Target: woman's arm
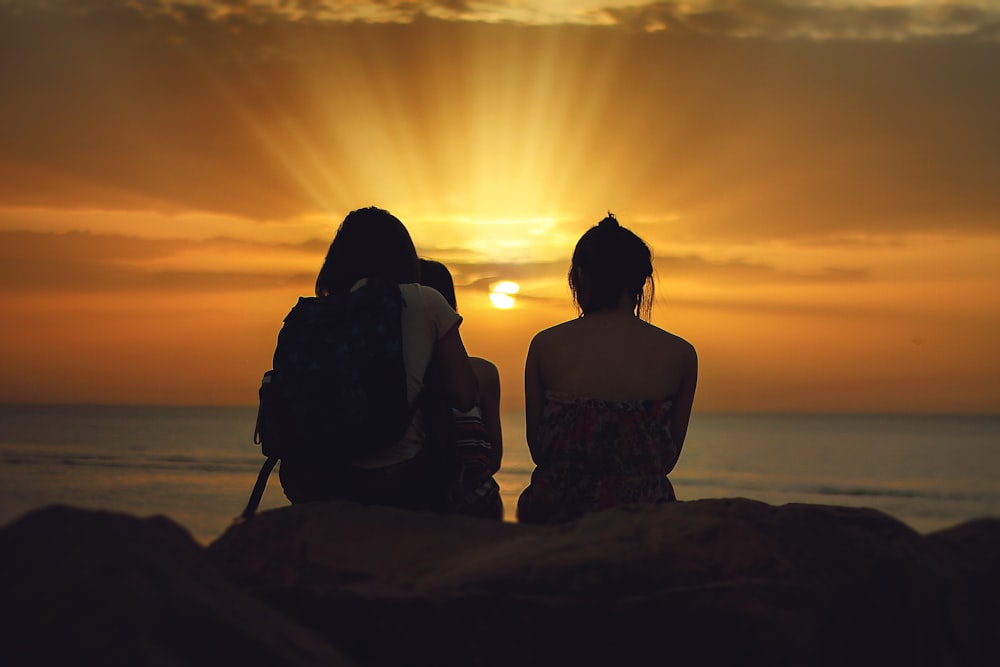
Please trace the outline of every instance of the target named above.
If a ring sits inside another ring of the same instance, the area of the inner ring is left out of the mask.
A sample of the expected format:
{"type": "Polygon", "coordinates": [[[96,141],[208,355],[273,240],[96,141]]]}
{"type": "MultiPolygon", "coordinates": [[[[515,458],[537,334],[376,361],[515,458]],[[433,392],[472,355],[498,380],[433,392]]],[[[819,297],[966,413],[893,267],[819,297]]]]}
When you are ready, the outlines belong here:
{"type": "Polygon", "coordinates": [[[463,411],[468,410],[479,403],[479,389],[477,380],[456,324],[435,345],[435,355],[440,365],[445,386],[454,407],[463,411]]]}
{"type": "Polygon", "coordinates": [[[477,357],[470,357],[474,371],[477,377],[480,394],[480,407],[486,433],[491,445],[490,468],[492,473],[500,469],[503,449],[502,428],[500,413],[500,401],[501,395],[500,378],[498,370],[493,363],[485,359],[477,357]]]}
{"type": "Polygon", "coordinates": [[[526,437],[528,448],[534,462],[538,465],[540,441],[538,429],[540,423],[543,403],[544,388],[541,383],[541,376],[539,366],[539,350],[540,344],[537,335],[531,340],[525,363],[524,381],[526,437]]]}
{"type": "Polygon", "coordinates": [[[671,436],[679,455],[685,439],[693,406],[697,382],[698,370],[698,360],[695,348],[685,341],[683,342],[686,347],[682,360],[682,376],[680,385],[672,403],[670,419],[671,436]]]}

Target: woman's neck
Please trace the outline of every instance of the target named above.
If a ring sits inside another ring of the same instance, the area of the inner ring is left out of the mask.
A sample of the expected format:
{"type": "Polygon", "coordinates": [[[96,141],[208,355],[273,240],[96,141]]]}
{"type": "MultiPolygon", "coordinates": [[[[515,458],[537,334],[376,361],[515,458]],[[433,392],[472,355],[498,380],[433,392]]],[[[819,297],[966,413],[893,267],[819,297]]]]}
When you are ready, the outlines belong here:
{"type": "Polygon", "coordinates": [[[616,304],[600,310],[592,312],[584,316],[592,316],[615,317],[625,316],[636,317],[636,303],[634,298],[624,292],[619,298],[616,304]]]}

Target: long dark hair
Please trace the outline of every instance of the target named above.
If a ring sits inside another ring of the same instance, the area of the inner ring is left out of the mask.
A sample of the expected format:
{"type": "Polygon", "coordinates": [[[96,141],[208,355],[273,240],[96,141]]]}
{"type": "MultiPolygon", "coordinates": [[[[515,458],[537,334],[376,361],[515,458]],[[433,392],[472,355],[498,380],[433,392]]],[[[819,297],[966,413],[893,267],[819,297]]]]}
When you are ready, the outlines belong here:
{"type": "Polygon", "coordinates": [[[401,221],[387,211],[376,207],[369,207],[352,211],[343,220],[330,246],[323,265],[317,277],[315,289],[317,296],[347,292],[359,280],[366,278],[391,284],[414,283],[419,280],[419,265],[415,247],[409,233],[401,221]]]}
{"type": "Polygon", "coordinates": [[[607,217],[586,232],[579,240],[574,251],[568,278],[575,302],[583,315],[616,307],[623,293],[634,299],[636,316],[648,321],[650,317],[654,292],[652,254],[646,243],[634,233],[620,225],[614,215],[609,213],[607,217]]]}

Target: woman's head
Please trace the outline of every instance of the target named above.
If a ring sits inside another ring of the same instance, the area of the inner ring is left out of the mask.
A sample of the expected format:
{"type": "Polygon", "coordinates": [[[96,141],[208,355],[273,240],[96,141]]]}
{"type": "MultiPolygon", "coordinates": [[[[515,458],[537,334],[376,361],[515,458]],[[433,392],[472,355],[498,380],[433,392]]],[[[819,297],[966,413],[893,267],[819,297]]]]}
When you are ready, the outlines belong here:
{"type": "Polygon", "coordinates": [[[637,235],[620,225],[614,215],[609,213],[607,217],[586,232],[579,240],[574,251],[569,276],[569,284],[576,303],[584,315],[618,307],[623,295],[633,303],[635,314],[643,319],[648,320],[650,316],[654,291],[652,257],[649,247],[637,235]]]}
{"type": "Polygon", "coordinates": [[[418,282],[419,264],[413,241],[402,222],[387,211],[374,207],[369,207],[350,212],[342,222],[330,246],[316,282],[316,296],[348,291],[359,280],[366,278],[394,284],[418,282]]]}
{"type": "Polygon", "coordinates": [[[439,292],[453,309],[457,311],[457,302],[453,279],[449,271],[445,265],[436,261],[422,258],[419,260],[420,266],[420,282],[421,284],[432,288],[439,292]]]}

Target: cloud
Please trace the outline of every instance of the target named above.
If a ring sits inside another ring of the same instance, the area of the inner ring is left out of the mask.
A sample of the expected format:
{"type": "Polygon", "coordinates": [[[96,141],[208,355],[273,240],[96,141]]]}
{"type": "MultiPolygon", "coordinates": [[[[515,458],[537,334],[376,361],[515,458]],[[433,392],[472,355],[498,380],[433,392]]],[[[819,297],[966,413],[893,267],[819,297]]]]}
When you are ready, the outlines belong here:
{"type": "Polygon", "coordinates": [[[32,12],[78,17],[129,12],[150,20],[168,20],[187,25],[212,22],[237,28],[265,24],[293,23],[313,25],[340,23],[410,24],[423,20],[434,20],[535,25],[585,25],[653,32],[685,33],[742,38],[752,37],[772,39],[860,39],[893,40],[937,36],[997,39],[1000,9],[990,2],[972,0],[962,3],[932,4],[914,1],[889,4],[868,0],[830,0],[824,3],[805,0],[698,0],[655,2],[632,0],[587,0],[553,3],[548,0],[490,1],[462,0],[270,0],[144,0],[140,2],[117,0],[36,3],[32,0],[8,0],[9,11],[20,14],[32,12]]]}
{"type": "Polygon", "coordinates": [[[655,32],[685,33],[742,38],[872,39],[893,40],[934,36],[964,36],[995,40],[1000,22],[1000,8],[989,2],[972,0],[948,3],[903,2],[890,4],[868,0],[829,0],[825,3],[806,0],[701,0],[645,2],[638,0],[584,0],[556,3],[545,0],[167,0],[88,0],[77,2],[38,3],[33,0],[7,0],[9,12],[19,14],[34,12],[79,17],[129,12],[151,21],[168,20],[187,25],[212,22],[236,28],[283,23],[318,25],[336,23],[410,24],[426,19],[529,25],[585,25],[655,32]]]}
{"type": "Polygon", "coordinates": [[[557,281],[564,280],[568,263],[564,261],[507,263],[448,261],[447,266],[455,278],[456,285],[468,289],[489,292],[491,284],[503,280],[511,280],[519,283],[533,281],[557,281]]]}
{"type": "MultiPolygon", "coordinates": [[[[685,281],[708,285],[751,287],[781,285],[859,284],[873,281],[873,274],[868,268],[828,266],[806,271],[780,268],[765,261],[742,259],[718,260],[692,254],[680,255],[659,255],[653,260],[658,279],[668,281],[685,281]]],[[[521,283],[565,284],[570,261],[568,256],[563,260],[511,263],[479,262],[456,259],[445,261],[458,286],[469,290],[489,292],[492,284],[501,280],[511,280],[521,283]]],[[[531,296],[530,287],[519,296],[531,296]]]]}
{"type": "Polygon", "coordinates": [[[853,284],[870,282],[873,276],[867,268],[825,267],[809,271],[797,271],[781,269],[767,263],[742,259],[719,261],[691,255],[674,257],[659,257],[655,262],[657,273],[669,280],[680,279],[710,284],[736,285],[744,287],[785,284],[853,284]]]}
{"type": "Polygon", "coordinates": [[[659,219],[676,240],[744,240],[903,233],[911,230],[993,231],[1000,216],[1000,125],[996,121],[1000,41],[985,39],[996,10],[970,3],[932,11],[917,4],[877,11],[867,4],[740,2],[684,3],[681,29],[636,34],[647,22],[677,22],[681,3],[586,3],[574,16],[594,25],[492,23],[433,18],[435,12],[504,14],[510,3],[298,2],[91,2],[9,2],[0,7],[0,89],[5,91],[0,130],[0,201],[13,206],[216,212],[260,221],[343,213],[370,202],[426,216],[547,216],[589,220],[611,207],[624,219],[659,219]],[[838,25],[875,25],[864,40],[791,39],[805,23],[847,37],[838,25]],[[955,33],[959,24],[975,25],[963,37],[903,39],[931,20],[955,33]],[[335,18],[347,12],[412,12],[411,23],[335,18]]]}
{"type": "MultiPolygon", "coordinates": [[[[326,249],[326,241],[316,240],[295,244],[278,244],[230,238],[214,238],[201,241],[182,239],[148,239],[112,234],[0,231],[0,290],[77,292],[98,291],[161,291],[180,290],[194,292],[241,291],[295,287],[301,292],[308,293],[326,249]]],[[[655,268],[663,281],[691,281],[702,284],[753,286],[789,284],[856,283],[872,280],[866,269],[832,267],[806,272],[782,270],[763,262],[744,260],[712,260],[694,255],[657,257],[655,268]]],[[[511,279],[526,286],[519,298],[548,301],[554,285],[562,295],[569,259],[563,260],[505,263],[451,259],[446,262],[459,288],[489,293],[492,282],[511,279]]]]}
{"type": "Polygon", "coordinates": [[[298,258],[304,265],[315,264],[317,253],[321,259],[326,246],[317,241],[294,245],[268,244],[224,238],[201,241],[174,239],[151,240],[134,237],[76,232],[54,234],[23,231],[0,231],[0,290],[75,292],[108,291],[136,291],[149,292],[179,290],[187,292],[246,291],[311,285],[316,274],[288,268],[287,257],[298,258]],[[218,260],[236,255],[234,261],[220,263],[229,268],[205,269],[212,264],[208,261],[186,262],[177,260],[190,253],[213,256],[218,260]]]}
{"type": "Polygon", "coordinates": [[[704,0],[692,2],[670,2],[636,3],[630,6],[605,8],[597,11],[612,23],[635,30],[658,31],[740,38],[846,40],[895,40],[961,36],[995,40],[1000,22],[1000,8],[973,2],[965,4],[951,3],[943,5],[916,2],[887,5],[879,2],[806,2],[789,0],[704,0]]]}

